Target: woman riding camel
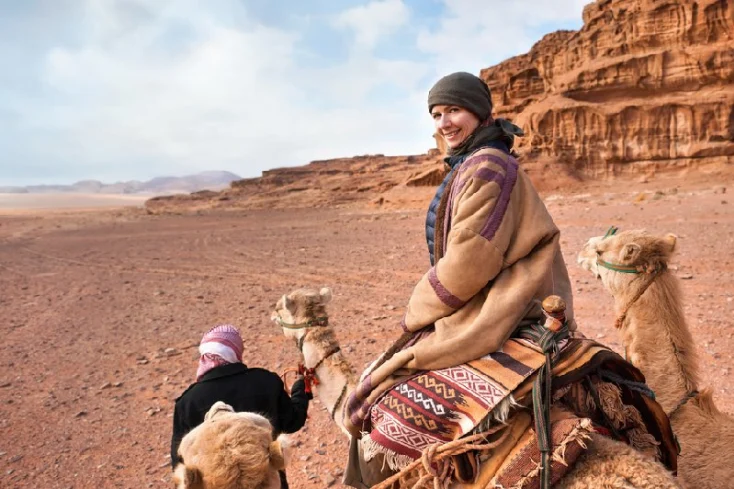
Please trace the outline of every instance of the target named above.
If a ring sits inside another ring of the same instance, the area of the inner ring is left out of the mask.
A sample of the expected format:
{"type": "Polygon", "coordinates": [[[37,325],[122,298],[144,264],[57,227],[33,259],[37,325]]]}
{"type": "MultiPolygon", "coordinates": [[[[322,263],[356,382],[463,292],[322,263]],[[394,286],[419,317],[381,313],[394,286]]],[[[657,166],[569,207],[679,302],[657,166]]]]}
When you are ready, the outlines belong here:
{"type": "MultiPolygon", "coordinates": [[[[413,289],[402,324],[404,335],[371,369],[350,398],[345,411],[345,423],[355,440],[360,438],[371,406],[386,390],[417,371],[453,367],[497,351],[519,326],[543,320],[542,300],[553,293],[565,299],[569,329],[574,330],[571,285],[560,247],[560,233],[539,195],[511,153],[515,135],[523,135],[520,128],[505,119],[493,119],[490,90],[481,79],[469,73],[457,72],[440,79],[428,93],[428,108],[438,133],[444,138],[449,149],[445,161],[449,170],[430,204],[426,221],[426,231],[431,267],[413,289]]],[[[352,455],[357,455],[354,442],[352,455]]]]}

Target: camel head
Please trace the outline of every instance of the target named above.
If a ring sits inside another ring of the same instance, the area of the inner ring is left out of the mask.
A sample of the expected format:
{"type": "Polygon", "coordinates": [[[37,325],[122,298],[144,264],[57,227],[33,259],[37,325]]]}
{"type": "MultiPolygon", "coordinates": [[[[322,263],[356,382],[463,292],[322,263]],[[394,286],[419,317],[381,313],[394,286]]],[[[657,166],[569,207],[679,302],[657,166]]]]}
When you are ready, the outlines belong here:
{"type": "Polygon", "coordinates": [[[614,233],[609,232],[604,236],[591,237],[578,255],[577,262],[582,268],[590,272],[596,277],[601,280],[604,285],[615,297],[629,289],[629,284],[641,274],[664,269],[676,247],[677,238],[673,233],[662,236],[653,235],[644,230],[633,230],[616,233],[616,227],[614,233]]]}
{"type": "Polygon", "coordinates": [[[245,412],[237,413],[228,405],[220,401],[212,406],[205,416],[204,422],[185,435],[177,451],[181,460],[174,472],[174,480],[177,489],[280,489],[280,480],[278,472],[285,467],[288,448],[285,437],[281,436],[274,442],[272,438],[272,425],[266,418],[258,414],[245,412]]]}
{"type": "Polygon", "coordinates": [[[298,289],[281,297],[276,304],[275,309],[271,315],[271,320],[281,326],[286,337],[294,338],[300,344],[309,327],[316,326],[327,326],[328,320],[325,305],[330,302],[332,295],[331,291],[327,286],[319,290],[311,289],[298,289]]]}

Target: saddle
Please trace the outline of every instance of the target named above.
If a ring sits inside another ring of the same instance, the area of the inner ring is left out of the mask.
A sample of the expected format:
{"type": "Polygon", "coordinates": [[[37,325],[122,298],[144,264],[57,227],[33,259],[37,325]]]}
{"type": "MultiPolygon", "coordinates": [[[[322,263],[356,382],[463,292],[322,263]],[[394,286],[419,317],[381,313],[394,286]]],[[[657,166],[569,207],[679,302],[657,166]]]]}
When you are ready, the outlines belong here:
{"type": "MultiPolygon", "coordinates": [[[[441,464],[443,475],[472,488],[476,482],[494,483],[498,487],[528,488],[538,486],[540,452],[538,434],[534,431],[533,386],[547,358],[536,342],[511,337],[500,351],[460,366],[418,374],[385,393],[371,408],[369,434],[360,440],[365,461],[379,454],[392,470],[403,473],[403,482],[435,470],[414,462],[440,446],[454,445],[493,426],[491,449],[457,450],[441,464]]],[[[551,484],[560,479],[586,447],[584,442],[592,432],[601,432],[653,455],[671,471],[676,472],[677,446],[667,417],[644,382],[642,373],[607,347],[588,339],[572,338],[563,342],[552,370],[549,432],[552,457],[549,465],[551,484]]]]}
{"type": "Polygon", "coordinates": [[[420,373],[395,386],[374,403],[370,411],[369,422],[366,428],[370,435],[362,438],[362,448],[365,460],[369,460],[379,453],[383,455],[388,466],[395,471],[400,470],[417,458],[431,445],[450,442],[470,433],[484,421],[492,418],[493,412],[500,421],[506,420],[510,407],[515,404],[511,393],[517,389],[545,363],[545,355],[530,341],[514,338],[507,341],[501,350],[471,362],[454,367],[420,373]]]}

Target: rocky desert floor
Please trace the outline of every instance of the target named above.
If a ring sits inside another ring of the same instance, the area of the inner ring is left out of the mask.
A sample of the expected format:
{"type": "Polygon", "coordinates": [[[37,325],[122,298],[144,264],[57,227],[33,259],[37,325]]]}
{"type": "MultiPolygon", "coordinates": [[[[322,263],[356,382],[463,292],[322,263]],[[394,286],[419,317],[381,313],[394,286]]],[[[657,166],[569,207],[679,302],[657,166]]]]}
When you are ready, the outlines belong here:
{"type": "MultiPolygon", "coordinates": [[[[269,320],[271,308],[280,295],[298,287],[332,287],[334,298],[329,311],[345,351],[359,370],[399,334],[398,324],[413,285],[427,268],[422,209],[348,209],[237,210],[175,215],[148,215],[141,209],[127,208],[74,212],[5,212],[0,223],[0,488],[172,487],[168,454],[173,400],[191,383],[196,369],[198,340],[210,326],[229,322],[241,328],[246,344],[245,363],[278,371],[298,363],[298,352],[269,320]]],[[[734,197],[726,191],[727,183],[714,177],[693,182],[685,178],[593,184],[581,192],[543,195],[562,232],[564,252],[575,287],[576,316],[583,333],[621,351],[613,325],[612,300],[592,277],[575,265],[576,254],[589,237],[602,234],[611,225],[679,235],[679,252],[672,265],[682,281],[687,319],[697,341],[705,384],[712,387],[720,409],[734,412],[734,389],[729,379],[734,365],[734,197]]],[[[292,488],[339,486],[348,446],[318,401],[313,402],[307,427],[293,436],[297,447],[288,473],[292,488]]]]}

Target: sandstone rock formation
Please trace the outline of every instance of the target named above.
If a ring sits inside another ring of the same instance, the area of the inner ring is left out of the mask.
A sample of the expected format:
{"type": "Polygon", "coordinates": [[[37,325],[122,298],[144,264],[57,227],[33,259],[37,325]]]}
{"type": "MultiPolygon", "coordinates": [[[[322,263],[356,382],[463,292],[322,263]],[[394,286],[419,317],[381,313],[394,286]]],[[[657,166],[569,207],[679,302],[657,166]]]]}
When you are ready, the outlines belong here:
{"type": "Polygon", "coordinates": [[[518,149],[528,163],[556,162],[569,165],[573,171],[585,176],[598,177],[628,172],[644,172],[704,164],[734,164],[734,3],[730,0],[673,1],[659,0],[599,0],[586,6],[583,12],[584,26],[578,31],[560,31],[547,35],[528,52],[481,71],[481,76],[491,88],[497,116],[509,118],[525,129],[529,136],[519,140],[518,149]]]}
{"type": "MultiPolygon", "coordinates": [[[[496,116],[509,118],[525,129],[526,137],[517,139],[516,149],[522,166],[540,190],[568,188],[581,178],[604,178],[622,174],[649,173],[708,165],[726,167],[725,173],[734,172],[734,0],[599,0],[586,6],[583,13],[584,26],[578,31],[559,31],[546,35],[527,53],[504,61],[479,73],[492,90],[496,116]]],[[[263,172],[262,177],[233,182],[230,188],[214,196],[196,194],[153,199],[145,205],[150,213],[221,207],[314,207],[365,204],[392,207],[425,207],[434,189],[446,173],[440,158],[447,148],[441,137],[435,134],[437,148],[424,155],[392,157],[369,155],[314,162],[299,168],[283,168],[263,172]]]]}
{"type": "Polygon", "coordinates": [[[355,204],[394,208],[426,207],[435,188],[445,174],[444,164],[438,151],[434,149],[424,155],[402,156],[366,155],[313,162],[301,167],[281,168],[264,171],[261,177],[239,180],[231,183],[230,188],[217,193],[199,193],[156,197],[145,202],[149,213],[173,212],[219,208],[275,208],[351,206],[355,204]]]}

